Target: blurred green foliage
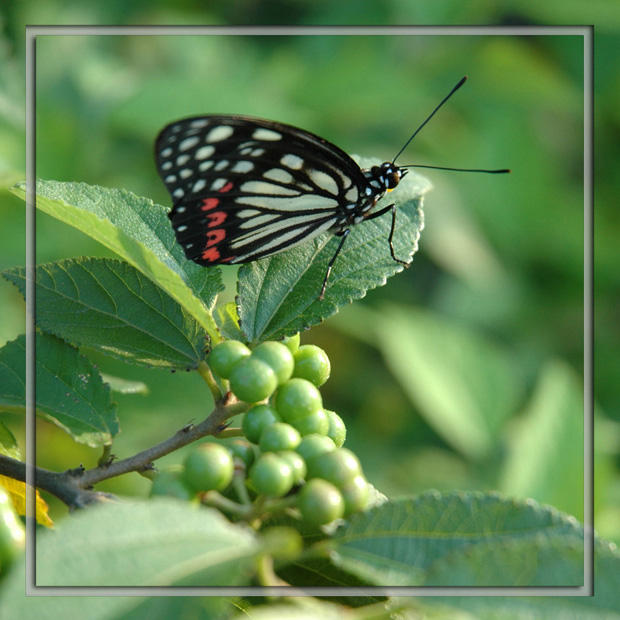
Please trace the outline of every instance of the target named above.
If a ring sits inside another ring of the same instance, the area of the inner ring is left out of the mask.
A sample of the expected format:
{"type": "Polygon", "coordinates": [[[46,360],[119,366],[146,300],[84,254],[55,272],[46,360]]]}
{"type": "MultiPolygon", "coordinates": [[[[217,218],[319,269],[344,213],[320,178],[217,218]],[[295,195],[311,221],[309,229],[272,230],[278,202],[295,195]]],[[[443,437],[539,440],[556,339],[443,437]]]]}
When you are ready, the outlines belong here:
{"type": "MultiPolygon", "coordinates": [[[[332,360],[332,379],[323,387],[324,401],[347,421],[349,445],[361,456],[370,481],[389,495],[409,494],[429,488],[494,489],[547,502],[583,518],[581,408],[584,371],[583,38],[576,35],[408,36],[397,30],[389,35],[266,36],[217,34],[208,36],[38,36],[36,47],[37,177],[127,189],[166,205],[171,204],[153,166],[153,140],[161,127],[176,118],[207,113],[234,113],[265,117],[300,126],[328,139],[350,153],[391,159],[418,125],[464,73],[471,80],[421,133],[397,162],[467,167],[512,168],[512,175],[499,177],[424,170],[435,186],[425,203],[426,226],[412,267],[326,323],[301,337],[324,348],[332,360]],[[384,330],[416,332],[418,316],[433,326],[429,333],[457,334],[467,344],[455,351],[422,337],[433,367],[424,367],[425,351],[386,346],[384,330]],[[455,354],[477,388],[461,393],[485,400],[484,414],[475,401],[445,405],[440,390],[452,391],[455,354]],[[416,362],[437,396],[419,399],[404,376],[416,362]],[[484,434],[484,442],[456,439],[462,425],[484,434]],[[501,383],[483,374],[501,358],[501,383]],[[493,400],[503,402],[502,412],[493,410],[493,400]]],[[[620,60],[618,56],[620,18],[609,9],[615,2],[469,2],[357,2],[355,17],[350,3],[306,2],[227,2],[111,2],[94,5],[54,1],[44,4],[7,1],[0,43],[0,178],[3,188],[24,177],[23,69],[24,51],[22,23],[145,24],[310,23],[441,23],[448,20],[510,25],[546,23],[562,13],[565,23],[590,23],[583,11],[594,11],[602,26],[597,38],[596,111],[596,374],[597,420],[605,432],[596,441],[597,483],[595,501],[600,535],[620,541],[620,440],[620,346],[617,241],[620,223],[612,198],[618,195],[620,60]]],[[[117,395],[123,432],[114,445],[115,454],[127,456],[208,413],[211,403],[199,376],[136,368],[98,355],[91,356],[105,373],[147,383],[149,395],[117,395]]],[[[36,216],[37,263],[82,255],[110,255],[89,238],[40,213],[36,216]]],[[[99,455],[73,443],[54,428],[38,426],[38,461],[51,469],[94,465],[99,455]]],[[[3,189],[0,198],[2,269],[24,263],[24,205],[3,189]]],[[[1,343],[24,332],[23,301],[14,286],[1,281],[1,343]]],[[[118,493],[145,494],[149,483],[135,475],[101,486],[118,493]]],[[[225,268],[226,300],[234,297],[234,268],[225,268]]],[[[17,417],[0,414],[19,437],[24,435],[17,417]]]]}

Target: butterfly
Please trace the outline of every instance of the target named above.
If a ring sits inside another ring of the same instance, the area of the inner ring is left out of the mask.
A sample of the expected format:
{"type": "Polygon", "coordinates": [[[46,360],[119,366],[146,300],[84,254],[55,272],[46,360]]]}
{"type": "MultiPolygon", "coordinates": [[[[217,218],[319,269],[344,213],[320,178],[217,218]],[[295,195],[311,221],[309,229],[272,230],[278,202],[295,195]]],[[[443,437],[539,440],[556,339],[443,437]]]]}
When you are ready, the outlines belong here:
{"type": "Polygon", "coordinates": [[[173,207],[169,215],[177,239],[189,259],[203,266],[246,263],[268,257],[297,246],[325,232],[342,237],[328,265],[319,297],[323,299],[333,265],[353,226],[391,212],[392,224],[388,242],[392,259],[406,267],[408,263],[396,257],[392,241],[396,223],[396,210],[393,204],[374,211],[377,202],[388,192],[394,189],[408,172],[408,166],[398,166],[394,162],[419,131],[445,102],[465,82],[464,77],[410,138],[392,161],[363,170],[347,153],[328,141],[300,128],[275,121],[236,115],[207,115],[183,119],[165,126],[156,139],[155,152],[157,169],[173,200],[173,207]]]}

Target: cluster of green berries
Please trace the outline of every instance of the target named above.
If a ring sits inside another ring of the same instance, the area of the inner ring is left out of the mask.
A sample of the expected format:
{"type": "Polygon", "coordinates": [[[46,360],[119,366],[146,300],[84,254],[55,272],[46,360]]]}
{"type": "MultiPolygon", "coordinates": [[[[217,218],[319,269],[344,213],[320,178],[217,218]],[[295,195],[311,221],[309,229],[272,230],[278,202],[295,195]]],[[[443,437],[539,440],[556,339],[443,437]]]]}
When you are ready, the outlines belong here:
{"type": "Polygon", "coordinates": [[[187,455],[182,471],[176,477],[176,483],[195,493],[215,490],[229,494],[234,474],[243,475],[245,488],[255,497],[279,498],[290,495],[295,497],[297,507],[305,521],[317,525],[322,525],[364,509],[368,501],[369,490],[358,459],[352,451],[342,447],[346,436],[346,428],[341,418],[335,412],[324,409],[319,387],[330,377],[330,363],[325,351],[314,345],[299,345],[299,334],[280,342],[271,341],[262,343],[252,350],[239,341],[227,340],[214,347],[208,360],[211,370],[222,379],[228,380],[231,391],[238,399],[253,404],[244,415],[242,423],[243,440],[239,439],[226,443],[206,442],[187,455]]]}

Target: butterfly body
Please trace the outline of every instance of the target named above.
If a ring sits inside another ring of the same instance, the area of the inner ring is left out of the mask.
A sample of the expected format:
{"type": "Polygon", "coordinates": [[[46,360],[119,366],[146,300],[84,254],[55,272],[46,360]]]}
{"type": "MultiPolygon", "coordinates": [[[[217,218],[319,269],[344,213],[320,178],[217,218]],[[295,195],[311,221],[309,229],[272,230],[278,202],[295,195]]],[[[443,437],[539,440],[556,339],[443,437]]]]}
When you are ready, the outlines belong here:
{"type": "Polygon", "coordinates": [[[407,171],[390,162],[362,170],[352,158],[338,147],[311,133],[286,124],[251,117],[214,115],[184,119],[170,124],[158,135],[155,150],[158,171],[175,203],[169,215],[177,238],[189,259],[205,266],[244,263],[267,257],[296,246],[326,232],[346,237],[351,227],[386,211],[372,212],[378,200],[397,185],[407,171]]]}

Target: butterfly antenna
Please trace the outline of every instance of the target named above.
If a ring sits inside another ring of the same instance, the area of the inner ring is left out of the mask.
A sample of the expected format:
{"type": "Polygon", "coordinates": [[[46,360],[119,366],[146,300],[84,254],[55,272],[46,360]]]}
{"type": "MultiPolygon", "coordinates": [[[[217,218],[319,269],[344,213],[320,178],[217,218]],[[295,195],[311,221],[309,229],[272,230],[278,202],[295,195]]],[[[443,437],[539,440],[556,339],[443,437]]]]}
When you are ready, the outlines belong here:
{"type": "Polygon", "coordinates": [[[398,167],[402,168],[427,168],[432,169],[452,171],[463,172],[472,172],[483,173],[496,174],[509,173],[512,171],[509,169],[499,169],[495,170],[481,169],[475,169],[459,168],[438,166],[428,165],[407,165],[398,167]]]}
{"type": "Polygon", "coordinates": [[[467,76],[464,76],[453,88],[436,107],[430,115],[426,119],[411,136],[393,159],[392,162],[393,164],[396,160],[407,147],[410,143],[421,130],[430,120],[435,114],[446,102],[465,82],[467,80],[467,76]]]}

